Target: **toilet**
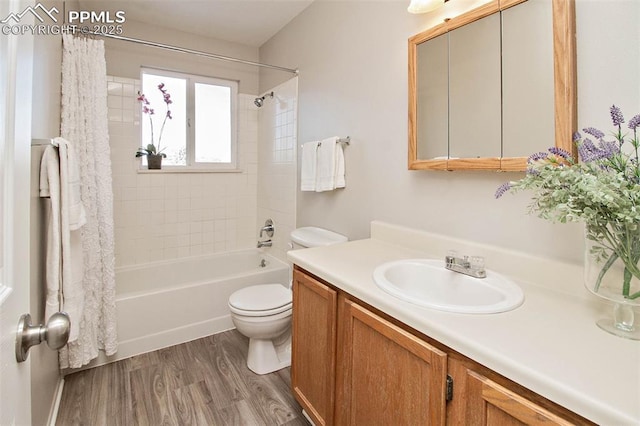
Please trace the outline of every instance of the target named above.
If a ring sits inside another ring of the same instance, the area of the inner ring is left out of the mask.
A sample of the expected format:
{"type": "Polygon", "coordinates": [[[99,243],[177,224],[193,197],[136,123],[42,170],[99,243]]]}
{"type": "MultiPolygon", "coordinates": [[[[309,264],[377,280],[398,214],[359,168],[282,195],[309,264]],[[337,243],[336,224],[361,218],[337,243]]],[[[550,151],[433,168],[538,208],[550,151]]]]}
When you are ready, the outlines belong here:
{"type": "MultiPolygon", "coordinates": [[[[237,330],[242,334],[250,339],[247,360],[247,365],[250,370],[258,374],[266,374],[290,366],[291,362],[291,336],[292,292],[290,288],[283,283],[275,283],[250,286],[236,291],[229,298],[228,304],[231,314],[231,318],[237,330]]],[[[314,227],[302,227],[291,232],[292,245],[293,249],[325,246],[348,241],[346,236],[325,229],[314,227]]]]}

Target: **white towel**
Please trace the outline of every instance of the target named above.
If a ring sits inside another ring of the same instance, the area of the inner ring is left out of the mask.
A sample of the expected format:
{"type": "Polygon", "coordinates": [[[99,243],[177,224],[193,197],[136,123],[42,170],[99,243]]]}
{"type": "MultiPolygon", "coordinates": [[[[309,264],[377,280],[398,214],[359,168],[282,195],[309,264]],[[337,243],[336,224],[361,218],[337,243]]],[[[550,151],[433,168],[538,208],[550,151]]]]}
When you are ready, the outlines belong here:
{"type": "Polygon", "coordinates": [[[335,173],[334,178],[335,188],[343,188],[346,186],[345,173],[344,144],[337,142],[335,144],[335,173]]]}
{"type": "Polygon", "coordinates": [[[49,221],[47,235],[46,276],[47,292],[45,310],[45,320],[58,311],[65,311],[71,319],[70,342],[77,340],[79,332],[79,325],[84,306],[83,269],[82,246],[79,229],[86,221],[85,211],[80,198],[80,185],[78,168],[72,146],[63,138],[55,138],[57,149],[52,145],[46,148],[42,158],[40,180],[40,197],[49,197],[50,201],[49,221]]]}
{"type": "Polygon", "coordinates": [[[59,147],[60,169],[60,175],[62,196],[67,197],[65,203],[68,209],[69,229],[76,230],[83,226],[86,222],[85,210],[81,200],[81,193],[79,169],[75,150],[68,140],[60,137],[53,139],[52,144],[59,147]]]}
{"type": "Polygon", "coordinates": [[[328,191],[333,189],[345,187],[345,180],[344,176],[345,172],[344,157],[342,146],[338,141],[339,137],[331,137],[321,141],[318,148],[317,161],[317,169],[316,192],[328,191]]]}
{"type": "Polygon", "coordinates": [[[317,140],[312,142],[307,142],[302,145],[301,172],[301,191],[316,191],[317,153],[319,143],[317,140]]]}

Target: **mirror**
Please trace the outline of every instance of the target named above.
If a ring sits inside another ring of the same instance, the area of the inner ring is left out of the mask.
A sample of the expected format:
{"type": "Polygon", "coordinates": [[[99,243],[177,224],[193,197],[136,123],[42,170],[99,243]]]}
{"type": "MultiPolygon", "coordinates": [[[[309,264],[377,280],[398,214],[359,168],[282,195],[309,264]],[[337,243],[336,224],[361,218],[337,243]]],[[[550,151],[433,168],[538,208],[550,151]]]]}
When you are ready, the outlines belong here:
{"type": "Polygon", "coordinates": [[[555,145],[575,154],[571,136],[576,127],[575,0],[495,0],[436,26],[409,39],[409,169],[462,170],[497,170],[510,171],[525,170],[527,156],[536,151],[545,150],[555,141],[555,145]]]}

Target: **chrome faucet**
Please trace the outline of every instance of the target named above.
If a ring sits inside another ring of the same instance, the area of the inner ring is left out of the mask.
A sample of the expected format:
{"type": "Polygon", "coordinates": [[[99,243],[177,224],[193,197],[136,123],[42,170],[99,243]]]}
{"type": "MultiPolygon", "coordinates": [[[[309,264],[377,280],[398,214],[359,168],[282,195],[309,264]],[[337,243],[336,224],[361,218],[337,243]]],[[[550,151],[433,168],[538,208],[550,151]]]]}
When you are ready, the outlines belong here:
{"type": "Polygon", "coordinates": [[[267,239],[269,240],[259,241],[257,243],[257,248],[267,247],[271,247],[272,245],[272,241],[271,239],[267,239]]]}
{"type": "Polygon", "coordinates": [[[266,233],[269,238],[273,237],[273,235],[275,230],[272,219],[267,219],[265,222],[265,226],[261,227],[260,229],[259,238],[262,238],[264,233],[266,233]]]}
{"type": "Polygon", "coordinates": [[[462,258],[458,257],[456,251],[450,251],[445,257],[445,268],[449,270],[471,276],[477,278],[486,278],[486,273],[484,265],[484,258],[479,256],[463,256],[462,258]]]}
{"type": "Polygon", "coordinates": [[[271,238],[273,237],[275,230],[272,219],[267,219],[264,226],[260,228],[259,238],[262,239],[264,234],[266,233],[268,240],[258,240],[257,244],[257,248],[268,247],[272,247],[272,242],[271,238]]]}

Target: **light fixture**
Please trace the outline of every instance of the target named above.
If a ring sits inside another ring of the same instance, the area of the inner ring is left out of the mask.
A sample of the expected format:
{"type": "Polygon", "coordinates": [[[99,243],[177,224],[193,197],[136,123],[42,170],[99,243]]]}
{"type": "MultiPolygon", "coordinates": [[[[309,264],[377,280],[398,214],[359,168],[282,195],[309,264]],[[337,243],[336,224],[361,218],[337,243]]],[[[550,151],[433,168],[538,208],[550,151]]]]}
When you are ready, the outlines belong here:
{"type": "Polygon", "coordinates": [[[408,12],[414,14],[419,14],[429,12],[435,10],[443,5],[449,0],[411,0],[410,4],[408,8],[408,12]]]}

